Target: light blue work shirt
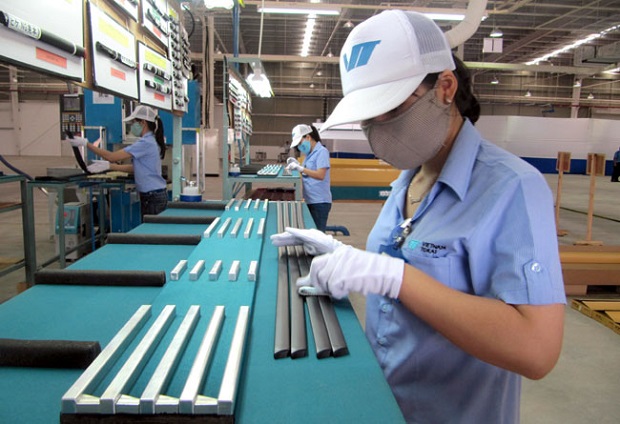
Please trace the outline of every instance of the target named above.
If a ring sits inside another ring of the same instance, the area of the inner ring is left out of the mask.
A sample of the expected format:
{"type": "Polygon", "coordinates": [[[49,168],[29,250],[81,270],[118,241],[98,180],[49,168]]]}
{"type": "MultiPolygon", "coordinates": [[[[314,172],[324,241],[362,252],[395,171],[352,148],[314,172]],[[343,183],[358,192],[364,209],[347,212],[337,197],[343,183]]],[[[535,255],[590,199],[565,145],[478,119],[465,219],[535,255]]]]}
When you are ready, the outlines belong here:
{"type": "Polygon", "coordinates": [[[302,164],[303,167],[312,170],[327,168],[325,176],[323,180],[319,180],[302,174],[303,192],[303,196],[307,204],[326,203],[332,203],[332,197],[330,187],[330,158],[329,151],[318,141],[313,150],[307,155],[302,164]]]}
{"type": "MultiPolygon", "coordinates": [[[[471,123],[466,120],[455,142],[439,178],[415,213],[412,231],[403,244],[401,252],[406,262],[426,273],[445,285],[465,293],[504,301],[509,304],[543,305],[566,302],[558,250],[552,193],[544,178],[537,170],[519,158],[484,140],[471,123]]],[[[464,352],[406,309],[400,302],[371,294],[367,299],[366,334],[405,417],[411,423],[519,423],[521,376],[483,362],[464,352]]],[[[394,229],[405,220],[404,205],[408,185],[417,170],[402,171],[397,180],[392,183],[392,190],[367,241],[367,250],[375,252],[394,241],[391,236],[394,229]]]]}
{"type": "Polygon", "coordinates": [[[165,179],[161,175],[162,168],[159,147],[152,132],[147,132],[144,136],[134,143],[123,149],[132,156],[132,161],[134,172],[134,177],[137,191],[143,193],[166,188],[167,184],[165,179]]]}

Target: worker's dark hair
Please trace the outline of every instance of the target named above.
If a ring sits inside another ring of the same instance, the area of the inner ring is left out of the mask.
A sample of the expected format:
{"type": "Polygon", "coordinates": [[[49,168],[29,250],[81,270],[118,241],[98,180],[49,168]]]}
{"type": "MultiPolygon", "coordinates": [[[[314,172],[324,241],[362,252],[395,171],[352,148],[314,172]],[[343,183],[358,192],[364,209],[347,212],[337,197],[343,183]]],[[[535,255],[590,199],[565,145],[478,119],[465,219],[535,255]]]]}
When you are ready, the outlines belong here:
{"type": "Polygon", "coordinates": [[[164,159],[166,151],[166,146],[164,136],[164,132],[163,123],[159,116],[156,116],[154,122],[146,121],[149,130],[153,132],[160,151],[160,158],[164,159]]]}
{"type": "MultiPolygon", "coordinates": [[[[454,100],[457,107],[462,116],[469,119],[472,123],[476,123],[480,116],[481,109],[480,104],[473,91],[473,86],[469,70],[463,62],[457,57],[453,55],[453,57],[456,67],[453,72],[457,79],[458,85],[454,100]]],[[[435,85],[440,73],[427,74],[421,84],[431,88],[435,85]]]]}
{"type": "Polygon", "coordinates": [[[308,134],[315,140],[315,141],[320,142],[321,140],[319,133],[319,131],[312,125],[309,126],[312,128],[312,132],[308,134]]]}

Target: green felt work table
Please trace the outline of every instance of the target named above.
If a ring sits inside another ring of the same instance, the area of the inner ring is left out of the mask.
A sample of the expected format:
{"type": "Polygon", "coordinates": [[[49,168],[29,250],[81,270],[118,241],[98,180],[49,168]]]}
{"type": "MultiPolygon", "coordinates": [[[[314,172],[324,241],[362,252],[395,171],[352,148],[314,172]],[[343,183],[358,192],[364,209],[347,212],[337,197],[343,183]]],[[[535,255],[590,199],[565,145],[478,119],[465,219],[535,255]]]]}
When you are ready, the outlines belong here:
{"type": "MultiPolygon", "coordinates": [[[[166,270],[167,282],[163,287],[132,287],[36,285],[0,306],[0,338],[82,340],[97,340],[104,347],[141,305],[151,305],[152,315],[132,345],[138,342],[165,305],[176,305],[176,317],[128,394],[139,397],[180,322],[191,305],[199,305],[201,315],[195,330],[186,347],[186,352],[196,352],[215,306],[225,306],[225,319],[201,394],[217,397],[239,308],[250,306],[250,319],[234,413],[236,423],[275,423],[354,422],[358,423],[403,422],[401,413],[377,363],[351,305],[347,300],[335,302],[335,310],[348,346],[349,355],[317,359],[309,319],[306,312],[308,357],[274,359],[275,318],[278,266],[278,251],[269,241],[269,235],[276,232],[276,204],[270,203],[268,210],[212,211],[166,210],[164,214],[207,214],[211,216],[232,217],[231,228],[237,217],[254,217],[254,229],[262,216],[266,218],[265,235],[244,238],[242,225],[239,237],[204,237],[198,246],[142,245],[106,245],[71,265],[68,269],[166,270]],[[217,259],[229,264],[234,259],[241,259],[241,271],[236,282],[228,281],[226,264],[217,281],[210,281],[208,275],[212,262],[217,259]],[[170,281],[170,272],[181,258],[188,260],[188,268],[177,281],[170,281]],[[188,275],[192,264],[205,259],[206,269],[196,281],[190,281],[188,275]],[[246,274],[248,260],[259,260],[257,281],[249,281],[246,274]]],[[[51,423],[59,421],[62,396],[84,370],[0,367],[0,423],[51,423]]],[[[208,225],[141,224],[133,233],[202,234],[208,225]]],[[[165,394],[178,396],[193,360],[192,354],[183,355],[165,394]]],[[[304,221],[312,223],[308,210],[304,207],[304,221]]],[[[125,353],[113,368],[118,369],[129,353],[125,353]]],[[[110,377],[106,377],[97,390],[109,383],[110,377]]]]}

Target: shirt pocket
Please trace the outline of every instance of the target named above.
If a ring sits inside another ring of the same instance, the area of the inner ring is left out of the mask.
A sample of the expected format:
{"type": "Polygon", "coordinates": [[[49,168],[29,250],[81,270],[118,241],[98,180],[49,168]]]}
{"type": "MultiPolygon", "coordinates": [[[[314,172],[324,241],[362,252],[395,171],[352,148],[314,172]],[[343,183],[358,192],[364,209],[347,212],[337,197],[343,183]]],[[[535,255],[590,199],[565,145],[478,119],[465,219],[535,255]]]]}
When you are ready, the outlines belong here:
{"type": "Polygon", "coordinates": [[[404,251],[403,255],[407,263],[428,275],[444,285],[465,293],[472,293],[473,291],[470,281],[469,274],[467,271],[466,261],[464,257],[455,254],[451,254],[441,257],[431,257],[418,254],[420,253],[409,251],[404,251]]]}

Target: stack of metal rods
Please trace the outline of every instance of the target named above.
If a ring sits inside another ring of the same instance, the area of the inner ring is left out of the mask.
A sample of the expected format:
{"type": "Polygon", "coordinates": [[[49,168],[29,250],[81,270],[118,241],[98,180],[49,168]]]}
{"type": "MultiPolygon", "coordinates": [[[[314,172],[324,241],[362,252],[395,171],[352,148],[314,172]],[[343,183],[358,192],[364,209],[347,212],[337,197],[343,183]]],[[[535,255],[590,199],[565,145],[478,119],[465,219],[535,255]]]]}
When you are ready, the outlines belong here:
{"type": "MultiPolygon", "coordinates": [[[[297,279],[308,274],[312,258],[307,255],[302,246],[279,247],[278,258],[278,282],[276,316],[276,327],[274,349],[274,357],[277,359],[289,356],[294,359],[307,355],[307,346],[305,326],[305,316],[303,304],[307,305],[309,317],[315,343],[317,358],[336,357],[348,354],[348,349],[332,303],[329,296],[308,296],[304,298],[298,294],[296,284],[297,279]]],[[[278,232],[282,232],[288,226],[299,228],[305,228],[302,211],[302,206],[300,202],[278,202],[277,208],[278,216],[278,232]]]]}

